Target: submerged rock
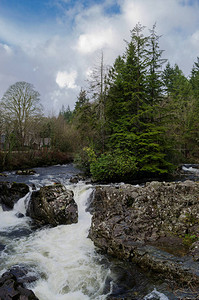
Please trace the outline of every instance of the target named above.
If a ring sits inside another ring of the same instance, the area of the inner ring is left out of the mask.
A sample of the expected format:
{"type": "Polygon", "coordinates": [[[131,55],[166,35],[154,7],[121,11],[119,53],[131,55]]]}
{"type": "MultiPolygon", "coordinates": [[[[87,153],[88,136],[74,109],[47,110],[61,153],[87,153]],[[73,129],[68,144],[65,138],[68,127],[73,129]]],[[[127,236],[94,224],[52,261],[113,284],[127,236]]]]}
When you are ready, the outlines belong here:
{"type": "Polygon", "coordinates": [[[25,286],[28,284],[32,283],[38,280],[41,276],[41,275],[43,276],[42,272],[40,275],[38,272],[36,272],[34,267],[32,265],[32,267],[24,265],[13,265],[8,271],[8,272],[16,277],[18,283],[22,284],[25,286]]]}
{"type": "Polygon", "coordinates": [[[36,174],[36,171],[32,169],[29,169],[25,170],[18,170],[16,171],[16,175],[32,175],[36,174]]]}
{"type": "Polygon", "coordinates": [[[34,191],[31,196],[31,197],[27,211],[27,215],[31,217],[35,222],[38,226],[47,225],[51,225],[55,226],[65,224],[70,224],[78,222],[78,210],[77,205],[74,200],[72,191],[68,190],[61,184],[54,185],[42,187],[39,191],[34,191]]]}
{"type": "Polygon", "coordinates": [[[8,210],[13,209],[14,205],[19,199],[23,197],[29,192],[29,188],[26,184],[22,183],[18,183],[12,182],[14,183],[6,182],[0,182],[0,205],[1,203],[4,210],[8,210]]]}
{"type": "Polygon", "coordinates": [[[5,272],[0,279],[0,299],[12,299],[35,300],[39,300],[32,291],[24,287],[24,285],[20,282],[18,282],[18,281],[15,275],[14,275],[10,272],[5,272]]]}
{"type": "MultiPolygon", "coordinates": [[[[131,261],[162,274],[167,277],[178,279],[184,282],[195,282],[199,283],[199,263],[193,261],[192,257],[178,257],[181,250],[186,248],[184,255],[188,253],[189,243],[186,244],[187,240],[191,243],[194,237],[198,240],[199,224],[199,183],[187,181],[186,182],[176,183],[154,182],[148,183],[143,187],[123,184],[118,187],[105,186],[97,187],[93,196],[92,209],[94,211],[89,235],[96,245],[105,252],[113,256],[131,261]],[[170,251],[173,246],[173,252],[170,251]]],[[[198,255],[197,246],[190,254],[197,260],[198,255]]]]}

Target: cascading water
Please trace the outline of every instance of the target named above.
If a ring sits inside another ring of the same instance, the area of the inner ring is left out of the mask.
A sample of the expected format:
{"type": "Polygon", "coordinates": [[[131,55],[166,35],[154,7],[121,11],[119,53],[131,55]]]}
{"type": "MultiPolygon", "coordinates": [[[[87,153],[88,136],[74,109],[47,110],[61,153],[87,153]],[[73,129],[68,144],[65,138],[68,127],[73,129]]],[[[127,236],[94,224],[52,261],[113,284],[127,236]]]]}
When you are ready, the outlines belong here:
{"type": "MultiPolygon", "coordinates": [[[[18,266],[28,270],[28,275],[36,278],[35,281],[27,285],[35,294],[40,300],[83,300],[89,299],[104,300],[114,289],[114,293],[120,292],[124,289],[128,289],[127,280],[132,288],[131,280],[125,279],[125,283],[118,283],[116,279],[124,276],[114,274],[115,265],[111,263],[103,256],[96,252],[95,246],[91,240],[87,238],[91,220],[90,212],[86,212],[86,204],[92,192],[93,187],[84,183],[79,183],[75,185],[70,184],[68,173],[72,174],[71,167],[65,166],[56,166],[47,168],[38,169],[39,173],[29,177],[17,176],[12,173],[8,176],[7,180],[29,183],[30,187],[33,183],[37,188],[59,181],[74,192],[74,198],[78,206],[78,223],[69,225],[58,226],[53,228],[47,227],[34,231],[31,226],[30,218],[25,217],[26,207],[31,195],[31,190],[25,197],[20,199],[15,205],[13,210],[9,211],[3,211],[0,207],[0,275],[14,266],[18,266]]],[[[153,283],[148,284],[140,273],[134,276],[140,278],[139,283],[143,290],[142,293],[143,297],[136,299],[168,299],[165,295],[155,290],[153,283]]],[[[129,274],[129,270],[125,273],[129,274]]]]}
{"type": "MultiPolygon", "coordinates": [[[[75,187],[67,186],[74,191],[74,197],[79,209],[79,219],[77,224],[47,228],[32,233],[28,236],[13,240],[8,238],[2,242],[7,245],[4,251],[2,251],[1,258],[4,266],[1,270],[1,273],[8,269],[14,265],[21,265],[34,266],[37,273],[42,273],[43,277],[38,280],[32,289],[40,300],[58,299],[62,300],[69,299],[79,300],[88,299],[105,299],[103,292],[104,283],[109,272],[109,270],[96,263],[97,256],[93,243],[87,237],[90,225],[91,217],[89,213],[85,211],[86,202],[92,191],[91,187],[84,184],[80,184],[75,187]]],[[[19,227],[28,228],[29,224],[29,218],[17,218],[16,214],[25,212],[25,201],[29,195],[27,197],[21,198],[12,211],[6,212],[1,212],[0,219],[0,230],[9,231],[19,227]]]]}

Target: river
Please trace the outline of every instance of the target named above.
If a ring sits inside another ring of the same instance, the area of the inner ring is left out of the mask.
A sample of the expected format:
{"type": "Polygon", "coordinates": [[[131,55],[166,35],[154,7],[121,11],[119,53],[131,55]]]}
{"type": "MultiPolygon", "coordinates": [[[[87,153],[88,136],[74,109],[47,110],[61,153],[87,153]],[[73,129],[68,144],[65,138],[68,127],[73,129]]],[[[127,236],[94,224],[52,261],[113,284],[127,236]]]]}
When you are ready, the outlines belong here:
{"type": "Polygon", "coordinates": [[[75,184],[70,183],[70,178],[79,172],[74,168],[72,164],[69,165],[55,166],[43,168],[35,168],[36,174],[27,176],[17,175],[13,172],[5,172],[7,177],[0,177],[0,181],[7,181],[24,182],[30,186],[30,192],[16,203],[13,210],[4,212],[0,206],[0,275],[11,268],[21,268],[27,271],[24,276],[34,278],[34,280],[27,281],[27,287],[33,290],[33,291],[40,300],[68,300],[106,299],[111,294],[115,296],[122,295],[131,291],[136,297],[131,299],[158,299],[162,300],[173,299],[177,299],[166,290],[164,281],[159,283],[151,274],[144,272],[133,264],[121,262],[102,255],[95,247],[92,241],[87,237],[91,222],[91,214],[85,210],[93,189],[93,185],[82,182],[75,184]],[[33,185],[38,189],[42,186],[52,184],[56,182],[60,182],[74,192],[74,198],[78,206],[79,217],[77,224],[57,226],[53,228],[47,227],[40,229],[36,229],[32,227],[30,218],[26,216],[19,218],[19,213],[25,215],[26,207],[31,195],[33,185]]]}

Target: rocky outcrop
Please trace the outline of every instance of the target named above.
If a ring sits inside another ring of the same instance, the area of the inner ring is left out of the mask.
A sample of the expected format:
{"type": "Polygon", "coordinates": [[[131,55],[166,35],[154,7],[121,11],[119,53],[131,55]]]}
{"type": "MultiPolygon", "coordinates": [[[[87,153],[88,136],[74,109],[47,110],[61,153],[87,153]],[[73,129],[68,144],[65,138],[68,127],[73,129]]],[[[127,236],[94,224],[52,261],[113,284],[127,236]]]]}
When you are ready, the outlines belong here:
{"type": "MultiPolygon", "coordinates": [[[[147,183],[144,187],[129,185],[121,185],[117,187],[110,187],[106,186],[96,187],[93,199],[92,206],[94,213],[92,219],[92,223],[89,235],[96,245],[109,254],[119,258],[129,260],[172,278],[177,278],[182,281],[190,281],[199,282],[199,262],[194,262],[192,258],[184,256],[192,243],[199,238],[198,234],[199,230],[199,183],[188,181],[180,183],[175,183],[155,182],[147,183]]],[[[194,247],[190,253],[194,253],[193,258],[198,261],[197,247],[194,247]]]]}
{"type": "Polygon", "coordinates": [[[5,272],[0,279],[0,299],[6,299],[25,300],[39,300],[32,291],[24,287],[24,286],[20,281],[19,283],[15,275],[10,272],[5,272]]]}
{"type": "Polygon", "coordinates": [[[0,182],[0,205],[1,203],[4,210],[13,209],[14,205],[19,199],[23,197],[29,192],[29,188],[26,184],[22,183],[18,183],[12,182],[14,183],[6,182],[0,182]]]}
{"type": "Polygon", "coordinates": [[[68,190],[61,184],[57,184],[55,185],[47,186],[43,187],[38,191],[34,191],[31,196],[27,211],[27,215],[31,217],[37,225],[41,226],[44,225],[50,225],[55,226],[63,224],[70,224],[78,222],[78,212],[77,205],[73,198],[73,192],[68,190]]]}

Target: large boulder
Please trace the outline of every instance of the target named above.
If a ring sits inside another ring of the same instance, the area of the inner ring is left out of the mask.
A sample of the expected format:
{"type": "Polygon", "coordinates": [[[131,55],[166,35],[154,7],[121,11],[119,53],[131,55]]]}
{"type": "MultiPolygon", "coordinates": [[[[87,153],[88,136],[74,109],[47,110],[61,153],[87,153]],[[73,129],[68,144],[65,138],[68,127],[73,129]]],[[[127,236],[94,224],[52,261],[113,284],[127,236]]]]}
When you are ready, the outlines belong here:
{"type": "Polygon", "coordinates": [[[92,222],[89,235],[96,245],[105,252],[118,258],[130,260],[166,275],[174,278],[178,278],[184,281],[189,280],[196,280],[199,284],[199,264],[192,259],[187,262],[184,256],[176,260],[175,257],[183,256],[188,253],[189,248],[192,243],[199,238],[198,234],[199,230],[199,183],[190,181],[186,181],[181,183],[175,183],[155,182],[147,183],[144,187],[129,185],[121,185],[117,187],[105,186],[96,187],[93,198],[92,207],[93,213],[92,222]]]}
{"type": "Polygon", "coordinates": [[[59,184],[49,186],[41,187],[40,191],[34,191],[31,196],[27,211],[27,215],[31,217],[37,225],[41,226],[44,225],[50,225],[55,226],[65,224],[70,224],[78,222],[78,210],[77,205],[74,200],[72,191],[66,189],[63,185],[59,184]]]}
{"type": "Polygon", "coordinates": [[[0,279],[0,299],[16,299],[31,300],[39,300],[32,291],[24,287],[24,285],[20,282],[18,282],[18,281],[15,275],[14,275],[10,272],[5,272],[0,279]]]}
{"type": "Polygon", "coordinates": [[[14,182],[13,183],[9,182],[0,182],[0,204],[2,204],[3,209],[7,210],[8,209],[13,209],[14,205],[19,199],[23,197],[29,192],[29,188],[26,184],[22,183],[18,183],[14,182]]]}

